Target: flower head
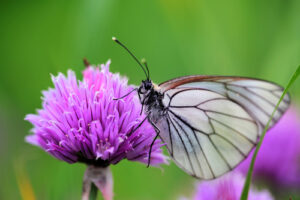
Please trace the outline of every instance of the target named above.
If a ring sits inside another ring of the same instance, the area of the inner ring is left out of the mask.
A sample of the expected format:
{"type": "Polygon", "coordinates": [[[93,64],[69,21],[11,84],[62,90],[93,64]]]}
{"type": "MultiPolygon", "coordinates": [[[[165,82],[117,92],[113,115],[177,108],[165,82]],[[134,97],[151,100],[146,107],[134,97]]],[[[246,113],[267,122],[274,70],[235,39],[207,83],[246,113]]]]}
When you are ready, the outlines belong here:
{"type": "MultiPolygon", "coordinates": [[[[291,107],[285,114],[279,122],[271,129],[267,133],[265,137],[262,145],[257,157],[253,173],[254,175],[254,179],[258,179],[267,181],[278,186],[289,186],[300,187],[300,117],[298,116],[295,108],[291,107]]],[[[247,173],[250,162],[252,157],[251,154],[248,159],[241,164],[237,169],[245,173],[247,173]]]]}
{"type": "MultiPolygon", "coordinates": [[[[40,147],[56,158],[70,163],[81,162],[98,166],[106,166],[117,163],[123,159],[125,159],[147,163],[149,148],[155,134],[153,127],[146,120],[141,126],[140,124],[146,115],[140,115],[141,105],[137,96],[133,93],[119,100],[114,100],[114,98],[119,98],[131,91],[133,87],[127,85],[127,79],[116,74],[109,72],[109,61],[106,65],[102,65],[101,69],[95,68],[89,66],[83,73],[84,77],[82,81],[77,81],[76,77],[73,71],[69,70],[67,77],[60,73],[57,77],[51,76],[55,87],[43,92],[43,102],[42,109],[38,110],[37,114],[28,114],[25,119],[31,122],[35,127],[31,130],[34,134],[26,137],[26,141],[40,147]]],[[[151,165],[157,165],[167,161],[160,148],[162,145],[160,140],[156,140],[152,148],[151,161],[151,165]]]]}
{"type": "MultiPolygon", "coordinates": [[[[237,173],[231,173],[215,180],[210,181],[206,181],[200,182],[197,186],[197,191],[195,197],[194,195],[194,200],[239,200],[241,195],[244,182],[244,178],[241,174],[237,173]]],[[[273,198],[269,192],[265,190],[261,191],[250,190],[249,195],[249,200],[272,200],[273,198]]]]}

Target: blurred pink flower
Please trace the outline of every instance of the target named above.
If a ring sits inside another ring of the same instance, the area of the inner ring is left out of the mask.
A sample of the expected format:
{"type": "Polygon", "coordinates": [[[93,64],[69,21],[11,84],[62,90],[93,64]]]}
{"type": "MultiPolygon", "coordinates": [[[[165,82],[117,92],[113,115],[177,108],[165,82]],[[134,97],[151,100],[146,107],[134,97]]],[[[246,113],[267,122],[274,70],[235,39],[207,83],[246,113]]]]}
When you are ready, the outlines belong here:
{"type": "MultiPolygon", "coordinates": [[[[267,181],[278,186],[300,187],[300,118],[297,112],[295,107],[290,107],[280,121],[271,129],[267,132],[256,160],[253,173],[254,173],[254,179],[262,179],[267,181]]],[[[237,169],[241,171],[246,175],[253,153],[253,151],[250,155],[237,169]]]]}
{"type": "MultiPolygon", "coordinates": [[[[197,186],[196,193],[193,199],[196,200],[239,200],[241,194],[245,179],[242,174],[235,172],[236,173],[231,173],[221,177],[215,180],[209,181],[204,181],[200,182],[197,186]]],[[[250,189],[248,200],[272,200],[273,198],[271,194],[266,190],[261,191],[251,190],[250,189]]]]}

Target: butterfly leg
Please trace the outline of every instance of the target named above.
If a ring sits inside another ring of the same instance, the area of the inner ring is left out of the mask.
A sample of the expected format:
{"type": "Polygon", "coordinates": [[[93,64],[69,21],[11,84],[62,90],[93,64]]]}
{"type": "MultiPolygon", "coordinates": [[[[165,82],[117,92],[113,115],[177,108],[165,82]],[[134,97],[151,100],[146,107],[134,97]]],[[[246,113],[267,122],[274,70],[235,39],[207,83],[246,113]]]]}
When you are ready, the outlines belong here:
{"type": "Polygon", "coordinates": [[[123,96],[118,98],[114,98],[113,100],[119,100],[124,98],[131,94],[133,92],[138,90],[139,89],[135,88],[123,96]]]}
{"type": "Polygon", "coordinates": [[[146,121],[147,117],[145,117],[140,123],[140,124],[133,129],[132,130],[129,134],[129,136],[131,136],[133,132],[134,133],[139,127],[141,127],[142,124],[146,121]]]}
{"type": "Polygon", "coordinates": [[[152,142],[150,146],[150,148],[148,156],[148,161],[147,168],[150,166],[151,158],[152,146],[153,148],[154,143],[158,137],[160,132],[160,130],[149,118],[148,120],[150,123],[154,128],[156,132],[156,135],[152,142]]]}

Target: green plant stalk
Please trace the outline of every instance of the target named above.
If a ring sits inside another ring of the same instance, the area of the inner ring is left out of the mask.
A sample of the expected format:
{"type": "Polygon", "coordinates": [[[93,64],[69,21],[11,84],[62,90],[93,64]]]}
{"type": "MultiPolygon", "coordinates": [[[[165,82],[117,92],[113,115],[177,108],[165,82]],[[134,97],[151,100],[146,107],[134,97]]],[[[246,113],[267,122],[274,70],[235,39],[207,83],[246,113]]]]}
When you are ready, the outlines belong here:
{"type": "Polygon", "coordinates": [[[93,182],[92,184],[91,182],[91,188],[90,193],[89,200],[96,200],[97,198],[98,189],[93,182]]]}
{"type": "Polygon", "coordinates": [[[298,77],[300,73],[300,67],[299,65],[296,71],[295,71],[293,75],[289,81],[280,98],[276,106],[263,131],[259,141],[253,155],[249,169],[247,175],[246,179],[241,196],[240,200],[247,200],[248,198],[249,191],[252,177],[253,171],[254,166],[257,155],[259,150],[261,146],[267,130],[268,130],[270,123],[272,119],[282,100],[288,91],[291,86],[298,77]]]}

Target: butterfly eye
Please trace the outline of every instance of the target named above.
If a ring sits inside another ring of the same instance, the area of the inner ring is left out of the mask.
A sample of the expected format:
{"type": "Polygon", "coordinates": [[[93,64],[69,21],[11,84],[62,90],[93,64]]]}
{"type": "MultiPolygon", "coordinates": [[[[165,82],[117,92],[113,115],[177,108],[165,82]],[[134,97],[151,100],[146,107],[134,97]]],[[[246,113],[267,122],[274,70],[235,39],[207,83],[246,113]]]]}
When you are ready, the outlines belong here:
{"type": "Polygon", "coordinates": [[[151,89],[151,85],[145,85],[145,89],[147,90],[151,89]]]}

